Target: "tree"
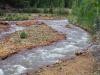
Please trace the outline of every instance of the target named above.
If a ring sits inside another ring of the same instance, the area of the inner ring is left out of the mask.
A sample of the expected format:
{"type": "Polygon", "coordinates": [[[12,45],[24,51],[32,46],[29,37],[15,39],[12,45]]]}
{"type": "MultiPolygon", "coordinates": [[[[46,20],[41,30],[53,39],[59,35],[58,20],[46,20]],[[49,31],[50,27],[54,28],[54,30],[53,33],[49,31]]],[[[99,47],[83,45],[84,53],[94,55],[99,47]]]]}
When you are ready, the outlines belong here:
{"type": "Polygon", "coordinates": [[[70,6],[72,5],[70,5],[72,1],[73,0],[0,0],[0,3],[4,4],[8,4],[14,7],[25,7],[27,5],[34,7],[44,8],[48,7],[46,8],[50,8],[52,6],[56,8],[59,7],[60,4],[64,3],[64,7],[67,6],[65,7],[70,6]]]}

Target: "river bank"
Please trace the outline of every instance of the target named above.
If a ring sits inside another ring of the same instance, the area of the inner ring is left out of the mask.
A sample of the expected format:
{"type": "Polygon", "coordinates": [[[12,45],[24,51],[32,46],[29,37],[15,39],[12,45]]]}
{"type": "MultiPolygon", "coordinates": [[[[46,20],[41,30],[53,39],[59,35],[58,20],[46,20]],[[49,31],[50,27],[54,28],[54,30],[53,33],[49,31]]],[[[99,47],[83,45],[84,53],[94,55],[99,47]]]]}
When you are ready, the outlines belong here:
{"type": "Polygon", "coordinates": [[[26,72],[30,70],[37,69],[42,66],[47,65],[53,64],[59,62],[59,59],[74,57],[76,52],[78,51],[81,52],[81,51],[84,52],[90,44],[89,41],[90,38],[88,37],[90,36],[87,32],[80,28],[73,25],[72,25],[71,29],[70,27],[67,27],[65,26],[69,24],[68,21],[69,20],[39,20],[39,21],[44,23],[50,27],[54,30],[62,34],[65,34],[66,39],[61,41],[51,44],[53,45],[38,47],[40,48],[35,48],[29,49],[23,52],[19,52],[19,53],[12,56],[4,60],[0,60],[0,68],[3,74],[4,73],[6,75],[19,75],[26,72]]]}
{"type": "Polygon", "coordinates": [[[87,53],[83,53],[83,54],[67,60],[62,60],[59,62],[52,65],[48,65],[43,67],[44,68],[41,68],[37,71],[32,71],[34,72],[30,71],[32,72],[27,73],[27,75],[93,75],[93,69],[94,63],[94,59],[91,54],[90,52],[85,52],[87,53]]]}
{"type": "MultiPolygon", "coordinates": [[[[100,32],[97,32],[99,33],[94,36],[91,36],[92,40],[91,45],[85,53],[76,53],[79,55],[77,56],[76,57],[65,60],[62,60],[57,63],[50,65],[44,66],[39,69],[35,71],[31,71],[26,74],[29,75],[99,75],[100,73],[100,34],[99,36],[100,32]]],[[[71,24],[66,26],[68,28],[73,28],[73,25],[71,24]]]]}

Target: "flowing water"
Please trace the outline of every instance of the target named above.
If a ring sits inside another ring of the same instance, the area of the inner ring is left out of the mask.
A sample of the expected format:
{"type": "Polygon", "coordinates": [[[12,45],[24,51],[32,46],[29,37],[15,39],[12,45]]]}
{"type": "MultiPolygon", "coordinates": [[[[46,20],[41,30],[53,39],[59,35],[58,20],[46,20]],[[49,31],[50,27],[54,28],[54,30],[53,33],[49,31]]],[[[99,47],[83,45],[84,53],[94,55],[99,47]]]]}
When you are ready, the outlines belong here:
{"type": "MultiPolygon", "coordinates": [[[[41,66],[45,65],[52,64],[59,61],[59,59],[67,58],[75,56],[75,51],[78,50],[82,51],[89,46],[89,37],[90,37],[88,33],[80,28],[75,26],[72,26],[72,28],[67,28],[64,26],[68,25],[68,21],[66,20],[39,20],[42,21],[60,33],[62,33],[66,35],[66,39],[53,44],[49,46],[40,47],[38,48],[34,48],[30,50],[28,50],[24,52],[19,52],[19,53],[7,58],[8,59],[2,60],[0,60],[0,75],[20,75],[22,73],[26,72],[28,70],[32,69],[36,69],[41,66]]],[[[17,30],[21,30],[24,28],[20,27],[19,27],[15,25],[15,30],[13,27],[9,32],[9,33],[12,32],[19,31],[17,30]]]]}
{"type": "Polygon", "coordinates": [[[17,31],[25,29],[25,27],[17,26],[15,22],[9,22],[10,26],[10,28],[6,31],[0,33],[0,41],[5,37],[12,33],[16,32],[17,31]]]}

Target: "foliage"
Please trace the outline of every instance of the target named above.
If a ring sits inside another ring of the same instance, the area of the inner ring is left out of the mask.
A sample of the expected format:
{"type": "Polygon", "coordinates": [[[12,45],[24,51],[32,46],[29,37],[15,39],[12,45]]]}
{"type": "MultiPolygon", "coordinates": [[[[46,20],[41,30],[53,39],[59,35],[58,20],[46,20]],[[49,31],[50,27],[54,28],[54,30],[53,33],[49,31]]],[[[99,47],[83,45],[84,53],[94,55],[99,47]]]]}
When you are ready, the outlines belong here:
{"type": "MultiPolygon", "coordinates": [[[[96,28],[98,28],[98,25],[100,29],[100,20],[98,20],[100,17],[100,4],[99,6],[100,2],[99,0],[75,0],[73,3],[73,14],[76,18],[75,17],[76,21],[75,22],[79,23],[81,26],[82,27],[88,28],[86,29],[89,30],[92,32],[96,31],[96,28]]],[[[99,28],[98,30],[100,30],[99,28]]]]}
{"type": "Polygon", "coordinates": [[[21,32],[20,34],[20,38],[23,39],[27,38],[27,33],[25,32],[21,32]]]}
{"type": "Polygon", "coordinates": [[[1,0],[0,3],[0,8],[4,10],[7,9],[6,7],[8,7],[6,5],[10,6],[8,8],[9,8],[8,11],[6,11],[4,12],[9,12],[9,11],[12,12],[10,11],[15,12],[19,12],[34,13],[49,13],[54,14],[55,13],[60,15],[61,14],[67,14],[65,10],[63,9],[67,8],[71,8],[72,2],[74,0],[1,0]],[[58,11],[55,10],[56,8],[57,10],[58,11]]]}
{"type": "Polygon", "coordinates": [[[60,6],[63,2],[65,4],[63,5],[67,7],[71,4],[72,0],[1,0],[0,3],[6,5],[4,4],[8,4],[14,7],[18,8],[31,7],[29,6],[33,7],[37,8],[35,7],[40,8],[44,8],[47,7],[45,8],[55,7],[59,7],[59,4],[60,6]]]}
{"type": "Polygon", "coordinates": [[[0,17],[1,18],[3,19],[1,20],[6,20],[10,21],[11,20],[15,21],[18,20],[16,21],[23,20],[32,19],[32,18],[31,14],[27,13],[28,14],[24,13],[4,13],[2,14],[1,12],[0,17]]]}
{"type": "Polygon", "coordinates": [[[95,27],[96,25],[95,29],[96,31],[100,31],[100,16],[96,18],[95,21],[95,27]]]}

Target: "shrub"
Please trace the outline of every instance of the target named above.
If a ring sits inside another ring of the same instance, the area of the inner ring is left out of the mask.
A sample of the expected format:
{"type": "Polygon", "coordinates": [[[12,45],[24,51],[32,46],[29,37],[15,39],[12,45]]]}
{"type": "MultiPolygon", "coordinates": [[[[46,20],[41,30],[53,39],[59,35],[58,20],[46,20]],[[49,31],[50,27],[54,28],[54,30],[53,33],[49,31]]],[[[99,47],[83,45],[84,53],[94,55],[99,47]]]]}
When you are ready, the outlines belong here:
{"type": "Polygon", "coordinates": [[[27,38],[27,33],[25,32],[21,32],[20,34],[20,38],[23,39],[27,38]]]}
{"type": "Polygon", "coordinates": [[[53,14],[53,8],[49,8],[49,13],[53,14]]]}
{"type": "Polygon", "coordinates": [[[49,12],[47,8],[44,8],[43,12],[46,13],[48,13],[49,12]]]}
{"type": "Polygon", "coordinates": [[[79,25],[82,25],[80,26],[88,30],[92,33],[94,33],[99,29],[99,18],[96,17],[100,17],[99,14],[100,16],[100,9],[99,0],[76,0],[72,3],[75,3],[73,5],[73,9],[72,13],[76,18],[77,16],[76,20],[79,25]],[[96,27],[97,29],[97,30],[95,29],[96,27]]]}

